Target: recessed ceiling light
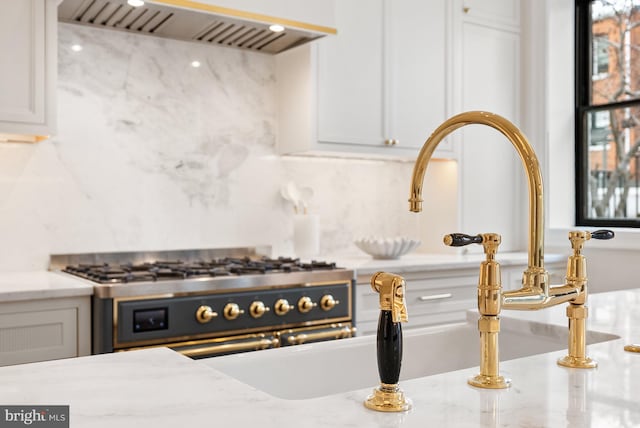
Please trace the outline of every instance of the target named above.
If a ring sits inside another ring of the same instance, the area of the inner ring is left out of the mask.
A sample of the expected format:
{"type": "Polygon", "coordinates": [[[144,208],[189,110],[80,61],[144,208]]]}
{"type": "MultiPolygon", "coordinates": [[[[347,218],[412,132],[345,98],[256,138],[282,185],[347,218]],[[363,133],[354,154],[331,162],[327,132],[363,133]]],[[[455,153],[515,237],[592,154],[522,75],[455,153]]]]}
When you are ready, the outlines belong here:
{"type": "Polygon", "coordinates": [[[78,52],[82,51],[83,47],[81,45],[77,44],[73,44],[70,48],[72,51],[77,52],[78,52]]]}
{"type": "Polygon", "coordinates": [[[201,63],[199,61],[195,60],[191,62],[191,66],[195,68],[197,68],[201,66],[201,63]]]}
{"type": "Polygon", "coordinates": [[[269,29],[273,32],[281,32],[285,30],[285,29],[282,25],[276,24],[274,24],[269,27],[269,29]]]}
{"type": "Polygon", "coordinates": [[[135,7],[139,7],[144,5],[144,1],[142,0],[128,0],[127,2],[130,6],[135,7]]]}

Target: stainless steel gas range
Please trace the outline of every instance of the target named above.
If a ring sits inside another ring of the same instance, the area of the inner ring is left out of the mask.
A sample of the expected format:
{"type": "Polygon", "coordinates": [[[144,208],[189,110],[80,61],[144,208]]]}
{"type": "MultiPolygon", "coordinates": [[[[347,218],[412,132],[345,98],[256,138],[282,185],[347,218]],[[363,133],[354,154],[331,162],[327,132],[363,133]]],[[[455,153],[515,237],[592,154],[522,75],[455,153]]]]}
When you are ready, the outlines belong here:
{"type": "Polygon", "coordinates": [[[112,253],[52,255],[50,268],[91,281],[94,287],[93,306],[93,354],[165,345],[192,358],[198,358],[350,337],[355,333],[354,308],[354,272],[331,263],[315,261],[305,263],[297,259],[265,257],[269,249],[234,248],[209,250],[169,251],[149,253],[112,253]]]}

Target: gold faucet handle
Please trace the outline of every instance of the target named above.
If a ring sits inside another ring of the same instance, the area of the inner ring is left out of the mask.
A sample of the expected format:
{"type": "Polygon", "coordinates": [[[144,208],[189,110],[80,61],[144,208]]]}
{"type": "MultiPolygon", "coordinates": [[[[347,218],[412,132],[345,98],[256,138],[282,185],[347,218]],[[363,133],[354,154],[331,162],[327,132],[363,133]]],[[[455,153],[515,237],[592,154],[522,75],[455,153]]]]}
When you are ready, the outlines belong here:
{"type": "Polygon", "coordinates": [[[455,247],[459,247],[468,245],[473,244],[482,244],[482,235],[475,235],[475,236],[459,233],[452,233],[444,236],[443,241],[445,245],[455,247]]]}
{"type": "Polygon", "coordinates": [[[615,235],[613,231],[609,230],[598,230],[593,232],[585,231],[570,231],[568,236],[571,243],[574,254],[574,256],[579,256],[583,246],[586,241],[591,239],[606,240],[612,239],[615,235]]]}
{"type": "Polygon", "coordinates": [[[391,273],[383,272],[378,272],[371,277],[371,286],[373,290],[379,293],[380,297],[380,310],[392,311],[392,321],[396,323],[408,321],[407,311],[405,297],[405,289],[406,285],[403,277],[391,273]]]}
{"type": "Polygon", "coordinates": [[[484,251],[487,256],[487,259],[493,259],[501,242],[501,236],[496,233],[490,233],[480,234],[473,236],[460,233],[453,233],[444,236],[443,241],[445,245],[449,246],[458,247],[473,244],[482,244],[484,248],[484,251]]]}

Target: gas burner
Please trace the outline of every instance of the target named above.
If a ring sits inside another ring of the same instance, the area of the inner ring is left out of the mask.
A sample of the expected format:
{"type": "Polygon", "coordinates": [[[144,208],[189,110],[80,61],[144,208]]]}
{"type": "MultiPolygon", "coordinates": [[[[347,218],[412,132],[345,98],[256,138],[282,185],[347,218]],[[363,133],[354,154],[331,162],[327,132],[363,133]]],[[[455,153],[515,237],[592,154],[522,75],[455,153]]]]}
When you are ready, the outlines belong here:
{"type": "Polygon", "coordinates": [[[121,277],[122,282],[128,283],[130,282],[157,281],[157,276],[151,272],[128,272],[121,277]]]}
{"type": "Polygon", "coordinates": [[[306,264],[302,264],[301,266],[308,270],[331,270],[336,269],[336,263],[329,263],[322,261],[318,261],[312,260],[310,263],[306,264]]]}

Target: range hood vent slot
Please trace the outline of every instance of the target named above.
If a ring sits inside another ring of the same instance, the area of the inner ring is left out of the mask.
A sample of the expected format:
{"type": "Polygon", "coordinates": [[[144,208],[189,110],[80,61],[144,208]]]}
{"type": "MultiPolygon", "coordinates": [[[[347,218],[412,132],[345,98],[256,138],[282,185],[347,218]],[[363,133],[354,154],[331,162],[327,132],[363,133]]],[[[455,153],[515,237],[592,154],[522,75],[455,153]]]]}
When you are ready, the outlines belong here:
{"type": "Polygon", "coordinates": [[[260,52],[275,54],[323,36],[327,33],[288,28],[282,32],[276,33],[269,30],[269,24],[243,20],[214,14],[204,11],[171,7],[147,2],[143,7],[133,7],[127,4],[125,0],[65,0],[58,6],[58,20],[62,22],[137,33],[187,41],[226,46],[260,52]]]}

